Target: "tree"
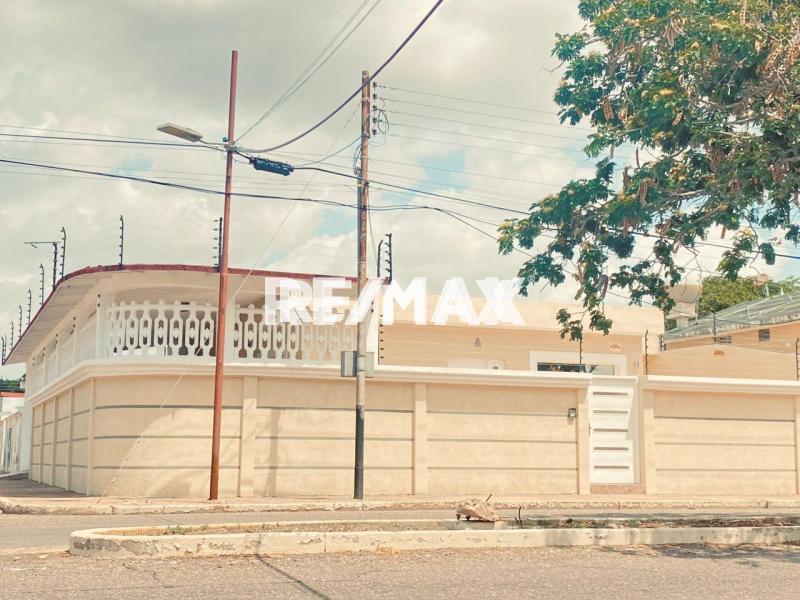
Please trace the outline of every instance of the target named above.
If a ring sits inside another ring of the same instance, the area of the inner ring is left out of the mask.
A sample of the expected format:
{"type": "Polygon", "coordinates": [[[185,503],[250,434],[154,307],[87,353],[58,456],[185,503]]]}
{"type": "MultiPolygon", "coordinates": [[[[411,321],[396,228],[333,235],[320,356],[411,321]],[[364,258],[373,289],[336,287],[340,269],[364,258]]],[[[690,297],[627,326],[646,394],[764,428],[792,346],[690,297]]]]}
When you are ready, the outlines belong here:
{"type": "MultiPolygon", "coordinates": [[[[800,241],[798,190],[800,182],[800,155],[797,144],[800,122],[800,3],[781,0],[581,0],[577,6],[586,26],[576,33],[558,36],[553,53],[563,64],[565,74],[555,95],[561,121],[574,125],[588,118],[595,131],[584,151],[598,160],[594,178],[575,180],[532,206],[528,218],[505,221],[500,228],[500,252],[509,253],[516,247],[531,249],[535,241],[547,238],[547,247],[520,268],[523,295],[535,283],[563,284],[568,276],[578,281],[578,294],[591,328],[607,333],[613,325],[603,311],[605,295],[616,287],[637,304],[650,301],[667,312],[674,306],[667,289],[681,280],[685,269],[675,255],[682,249],[700,253],[709,234],[720,229],[731,232],[718,271],[731,281],[751,262],[775,263],[777,238],[763,235],[758,230],[777,231],[792,244],[800,241]],[[636,146],[635,160],[622,168],[614,153],[626,145],[636,146]]],[[[583,329],[581,318],[562,309],[558,315],[563,334],[580,339],[583,329]]]]}
{"type": "Polygon", "coordinates": [[[800,281],[796,278],[788,278],[781,281],[760,284],[753,278],[740,278],[734,281],[721,277],[708,277],[703,280],[703,288],[698,303],[698,316],[703,317],[720,311],[744,302],[761,299],[786,293],[800,292],[800,281]]]}

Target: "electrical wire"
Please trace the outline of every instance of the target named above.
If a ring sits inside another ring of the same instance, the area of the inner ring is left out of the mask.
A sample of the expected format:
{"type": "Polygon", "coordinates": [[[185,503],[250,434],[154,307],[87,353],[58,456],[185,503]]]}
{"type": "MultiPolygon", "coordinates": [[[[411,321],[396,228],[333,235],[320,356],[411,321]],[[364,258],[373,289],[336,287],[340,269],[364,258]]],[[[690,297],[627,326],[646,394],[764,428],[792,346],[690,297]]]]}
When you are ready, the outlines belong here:
{"type": "MultiPolygon", "coordinates": [[[[567,148],[561,147],[544,145],[537,142],[520,141],[490,136],[486,136],[449,130],[426,127],[407,123],[396,122],[395,125],[399,127],[405,127],[418,130],[449,135],[453,135],[489,141],[493,141],[552,150],[576,153],[585,154],[582,149],[567,148]]],[[[628,156],[618,156],[618,158],[632,159],[634,157],[628,156]]]]}
{"type": "MultiPolygon", "coordinates": [[[[170,147],[189,147],[197,149],[202,147],[192,143],[167,142],[153,141],[147,141],[136,139],[126,139],[122,138],[114,139],[107,139],[96,137],[52,136],[54,135],[42,135],[11,133],[0,133],[0,137],[22,138],[36,140],[49,140],[72,141],[100,143],[116,143],[130,145],[140,145],[170,147]]],[[[220,150],[222,148],[214,148],[220,150]]]]}
{"type": "MultiPolygon", "coordinates": [[[[37,163],[0,158],[0,163],[92,175],[100,177],[137,182],[213,195],[224,195],[223,191],[182,184],[161,180],[63,167],[41,163],[37,163]]],[[[322,199],[236,192],[231,194],[238,197],[258,199],[269,199],[316,203],[331,206],[344,206],[358,209],[357,205],[322,199]]],[[[383,211],[412,209],[443,210],[438,207],[433,207],[422,205],[399,205],[384,207],[370,207],[370,210],[383,211]]],[[[732,247],[704,241],[694,243],[699,246],[709,246],[734,251],[732,247]]],[[[499,206],[469,201],[464,202],[486,208],[501,209],[499,206]]],[[[777,257],[800,260],[800,256],[781,253],[774,253],[777,257]]],[[[654,238],[659,237],[648,233],[631,231],[632,235],[648,238],[654,238]]],[[[416,193],[429,194],[423,191],[402,186],[395,187],[416,193]]],[[[352,178],[356,176],[328,170],[332,174],[352,178]]],[[[320,169],[315,166],[307,169],[320,169]]],[[[501,210],[509,210],[503,206],[501,210]]],[[[394,185],[385,183],[380,185],[394,185]]],[[[455,196],[447,199],[456,199],[455,196]]]]}
{"type": "MultiPolygon", "coordinates": [[[[507,154],[521,156],[525,156],[539,158],[547,158],[553,160],[567,161],[574,164],[580,161],[575,158],[556,156],[546,153],[534,153],[488,147],[427,138],[421,138],[398,133],[395,133],[391,136],[422,142],[447,145],[466,148],[507,154]]],[[[584,161],[593,161],[589,157],[584,161]]]]}
{"type": "Polygon", "coordinates": [[[384,101],[414,106],[429,108],[446,111],[513,121],[539,125],[542,126],[560,128],[562,129],[567,128],[574,130],[586,131],[594,133],[594,129],[588,127],[576,126],[560,123],[550,123],[541,121],[490,113],[450,107],[440,105],[424,103],[389,97],[381,97],[384,101]]]}
{"type": "Polygon", "coordinates": [[[240,140],[272,114],[300,89],[304,86],[307,81],[321,69],[362,24],[383,0],[378,0],[372,5],[359,21],[331,51],[325,56],[325,54],[353,21],[368,3],[369,0],[365,0],[361,4],[312,62],[278,99],[270,108],[241,134],[237,137],[236,142],[240,140]]]}
{"type": "Polygon", "coordinates": [[[535,109],[527,107],[523,107],[467,98],[440,94],[418,90],[378,84],[377,87],[394,91],[439,98],[469,103],[478,104],[527,112],[543,114],[552,116],[553,112],[541,109],[535,109]]]}
{"type": "Polygon", "coordinates": [[[372,74],[369,79],[360,86],[336,108],[330,113],[305,131],[282,143],[258,150],[247,150],[253,153],[264,153],[273,151],[287,146],[305,137],[326,123],[346,106],[361,93],[364,85],[369,85],[385,69],[413,38],[425,24],[444,1],[445,0],[437,0],[433,6],[411,32],[395,50],[390,55],[372,74]]]}

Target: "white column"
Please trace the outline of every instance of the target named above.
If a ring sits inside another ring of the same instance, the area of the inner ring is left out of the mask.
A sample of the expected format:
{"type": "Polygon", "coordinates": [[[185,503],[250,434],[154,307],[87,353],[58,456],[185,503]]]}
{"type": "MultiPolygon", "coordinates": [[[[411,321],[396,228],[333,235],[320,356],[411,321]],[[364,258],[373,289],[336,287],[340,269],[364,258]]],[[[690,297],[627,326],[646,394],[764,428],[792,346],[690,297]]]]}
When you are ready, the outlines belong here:
{"type": "Polygon", "coordinates": [[[105,358],[105,353],[106,314],[109,303],[109,298],[104,294],[98,294],[96,305],[96,317],[95,358],[105,358]]]}

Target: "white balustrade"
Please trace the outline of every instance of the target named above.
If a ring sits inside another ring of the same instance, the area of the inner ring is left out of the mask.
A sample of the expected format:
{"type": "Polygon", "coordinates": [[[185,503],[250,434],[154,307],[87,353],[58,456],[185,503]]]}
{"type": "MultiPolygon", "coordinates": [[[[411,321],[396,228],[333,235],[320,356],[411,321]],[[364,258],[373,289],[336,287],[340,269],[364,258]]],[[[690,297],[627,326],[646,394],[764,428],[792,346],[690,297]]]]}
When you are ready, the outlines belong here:
{"type": "Polygon", "coordinates": [[[167,356],[206,357],[214,355],[214,347],[216,308],[209,304],[199,305],[193,302],[187,303],[176,302],[168,305],[162,301],[157,303],[146,302],[113,304],[107,309],[105,321],[104,357],[131,356],[167,356]]]}
{"type": "MultiPolygon", "coordinates": [[[[103,357],[132,356],[207,357],[215,356],[216,307],[209,304],[149,302],[120,303],[109,306],[106,312],[103,357]]],[[[268,324],[263,309],[250,305],[245,308],[236,305],[230,350],[226,361],[266,362],[316,364],[338,364],[341,350],[355,350],[356,340],[356,327],[342,324],[322,326],[314,325],[268,324]]]]}
{"type": "MultiPolygon", "coordinates": [[[[121,302],[105,306],[98,313],[73,319],[69,326],[58,332],[29,360],[26,386],[29,393],[33,393],[54,382],[84,361],[99,358],[144,357],[163,357],[170,360],[185,358],[213,358],[216,354],[215,342],[217,309],[212,304],[152,302],[121,302]]],[[[244,308],[237,305],[232,320],[232,331],[227,331],[228,345],[225,362],[300,364],[338,364],[341,352],[356,350],[356,328],[342,323],[323,326],[314,325],[268,324],[263,308],[250,305],[244,308]]]]}
{"type": "MultiPolygon", "coordinates": [[[[356,327],[346,326],[343,322],[333,325],[296,325],[285,323],[272,324],[268,323],[263,309],[250,305],[245,308],[237,306],[233,334],[233,361],[294,363],[311,364],[337,364],[340,359],[340,352],[346,350],[356,350],[356,327]]],[[[346,318],[345,312],[342,321],[346,318]]]]}

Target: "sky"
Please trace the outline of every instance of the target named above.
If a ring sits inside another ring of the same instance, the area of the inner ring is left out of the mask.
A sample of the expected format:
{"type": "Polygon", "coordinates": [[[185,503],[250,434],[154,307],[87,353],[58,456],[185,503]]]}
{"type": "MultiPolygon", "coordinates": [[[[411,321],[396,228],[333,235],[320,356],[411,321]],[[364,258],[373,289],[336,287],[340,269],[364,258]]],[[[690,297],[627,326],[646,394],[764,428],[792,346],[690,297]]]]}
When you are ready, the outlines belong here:
{"type": "MultiPolygon", "coordinates": [[[[101,135],[174,141],[155,129],[168,120],[202,132],[209,142],[219,142],[226,132],[230,50],[239,50],[237,132],[243,132],[271,107],[361,6],[356,21],[372,8],[365,20],[302,88],[237,143],[242,147],[258,149],[284,142],[322,118],[360,86],[362,69],[374,70],[392,52],[433,4],[432,0],[31,0],[0,3],[0,37],[8,49],[0,62],[0,134],[101,135]]],[[[559,125],[552,97],[561,75],[550,53],[555,35],[580,28],[576,2],[568,0],[448,0],[379,78],[377,106],[385,110],[387,131],[374,137],[369,148],[373,206],[438,206],[488,222],[474,223],[484,234],[446,215],[428,210],[390,210],[371,214],[369,249],[371,266],[379,239],[392,232],[395,276],[402,282],[424,275],[434,287],[447,278],[513,277],[526,256],[498,256],[492,226],[576,177],[591,174],[591,165],[579,152],[588,130],[559,125]],[[506,207],[500,210],[383,189],[379,181],[506,207]]],[[[214,264],[215,224],[223,207],[220,196],[0,164],[0,217],[4,223],[0,259],[0,331],[7,336],[21,306],[27,314],[27,289],[32,289],[34,312],[38,305],[40,263],[44,265],[49,293],[51,251],[48,245],[33,248],[24,242],[60,240],[62,226],[68,234],[65,271],[118,262],[121,214],[125,224],[124,262],[214,264]]],[[[231,265],[338,275],[355,273],[355,210],[309,202],[235,198],[231,222],[231,265]]],[[[138,147],[0,136],[0,158],[44,163],[163,180],[221,191],[225,158],[205,148],[138,147]]],[[[235,164],[235,191],[355,203],[353,179],[311,171],[298,171],[288,177],[254,171],[248,164],[235,164]]],[[[319,166],[352,174],[354,145],[329,158],[324,157],[354,141],[360,129],[355,101],[314,133],[268,157],[298,165],[325,158],[319,166]]],[[[570,301],[575,290],[570,288],[534,290],[534,297],[570,301]]],[[[692,268],[702,275],[711,272],[717,257],[707,248],[692,268]]],[[[780,263],[769,272],[776,276],[790,273],[793,266],[780,263]]],[[[4,367],[0,376],[18,375],[19,367],[4,367]]]]}

